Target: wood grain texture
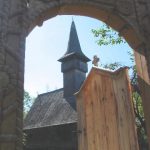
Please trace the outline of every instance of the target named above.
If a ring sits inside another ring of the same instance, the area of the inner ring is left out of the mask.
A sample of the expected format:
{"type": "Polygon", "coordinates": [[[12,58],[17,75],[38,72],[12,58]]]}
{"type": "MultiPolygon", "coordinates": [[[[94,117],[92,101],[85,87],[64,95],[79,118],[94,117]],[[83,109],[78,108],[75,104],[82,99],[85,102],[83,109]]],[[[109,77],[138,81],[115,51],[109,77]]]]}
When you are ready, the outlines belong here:
{"type": "Polygon", "coordinates": [[[131,99],[131,90],[129,80],[127,73],[127,68],[123,68],[118,70],[114,72],[107,71],[96,68],[92,68],[90,73],[83,85],[81,89],[77,95],[77,100],[78,122],[78,130],[80,130],[78,141],[79,145],[79,150],[138,150],[137,135],[136,136],[135,120],[133,111],[133,107],[131,99]]]}

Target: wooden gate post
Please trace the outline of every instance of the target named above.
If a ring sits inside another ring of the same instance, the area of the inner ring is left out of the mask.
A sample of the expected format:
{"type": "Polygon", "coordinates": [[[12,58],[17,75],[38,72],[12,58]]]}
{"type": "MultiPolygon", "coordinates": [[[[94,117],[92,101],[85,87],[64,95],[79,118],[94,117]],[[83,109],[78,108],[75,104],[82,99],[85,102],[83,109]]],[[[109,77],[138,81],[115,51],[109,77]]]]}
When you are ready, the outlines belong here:
{"type": "Polygon", "coordinates": [[[137,50],[134,51],[135,57],[136,65],[138,76],[138,80],[141,93],[143,106],[144,108],[144,114],[146,122],[146,125],[148,137],[149,146],[150,144],[150,51],[147,50],[145,46],[146,45],[143,45],[139,47],[138,46],[137,50]]]}
{"type": "Polygon", "coordinates": [[[135,118],[133,109],[133,105],[131,95],[131,91],[130,82],[128,76],[128,72],[126,68],[123,68],[113,72],[108,71],[96,68],[92,68],[92,69],[77,96],[77,103],[78,121],[79,141],[78,140],[79,146],[79,150],[139,150],[137,135],[136,131],[135,118]]]}

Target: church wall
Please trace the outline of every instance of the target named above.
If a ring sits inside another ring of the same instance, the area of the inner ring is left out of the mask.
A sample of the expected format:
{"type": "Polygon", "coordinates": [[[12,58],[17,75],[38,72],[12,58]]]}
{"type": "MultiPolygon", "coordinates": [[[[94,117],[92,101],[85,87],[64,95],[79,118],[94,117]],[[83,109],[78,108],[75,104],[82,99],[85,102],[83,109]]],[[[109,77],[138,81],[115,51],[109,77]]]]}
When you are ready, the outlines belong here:
{"type": "Polygon", "coordinates": [[[71,124],[60,125],[49,127],[38,128],[36,129],[27,130],[23,131],[26,133],[26,145],[24,146],[24,150],[77,150],[77,124],[75,123],[69,123],[71,124]]]}

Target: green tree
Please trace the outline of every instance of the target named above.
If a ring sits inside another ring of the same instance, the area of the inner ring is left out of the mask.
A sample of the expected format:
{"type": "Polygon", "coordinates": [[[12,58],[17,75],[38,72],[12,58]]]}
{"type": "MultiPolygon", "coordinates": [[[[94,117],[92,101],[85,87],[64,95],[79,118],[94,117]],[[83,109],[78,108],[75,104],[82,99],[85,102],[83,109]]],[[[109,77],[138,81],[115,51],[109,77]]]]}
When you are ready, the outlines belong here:
{"type": "Polygon", "coordinates": [[[116,31],[115,31],[110,27],[104,24],[104,26],[103,24],[100,28],[96,29],[92,29],[92,33],[94,34],[94,38],[95,36],[98,40],[97,39],[97,44],[101,46],[104,45],[110,45],[108,44],[114,45],[123,43],[127,43],[126,42],[123,38],[118,35],[116,31]]]}
{"type": "Polygon", "coordinates": [[[24,118],[30,109],[34,101],[34,98],[30,96],[28,92],[26,91],[24,91],[24,112],[23,110],[24,114],[24,118]]]}
{"type": "MultiPolygon", "coordinates": [[[[137,128],[137,132],[139,144],[141,150],[148,150],[148,145],[146,133],[145,121],[144,116],[142,102],[141,95],[137,80],[137,73],[136,66],[134,60],[134,55],[130,52],[129,52],[131,63],[132,61],[132,65],[129,67],[132,71],[132,74],[130,78],[131,80],[131,85],[133,90],[132,91],[132,97],[134,106],[135,118],[137,128]]],[[[92,32],[97,39],[97,41],[96,41],[99,46],[106,45],[114,45],[124,43],[126,42],[123,38],[118,35],[113,29],[106,25],[102,25],[99,29],[92,29],[92,32]]],[[[113,62],[115,63],[107,64],[102,65],[102,67],[112,70],[115,70],[123,65],[118,62],[113,62]]]]}

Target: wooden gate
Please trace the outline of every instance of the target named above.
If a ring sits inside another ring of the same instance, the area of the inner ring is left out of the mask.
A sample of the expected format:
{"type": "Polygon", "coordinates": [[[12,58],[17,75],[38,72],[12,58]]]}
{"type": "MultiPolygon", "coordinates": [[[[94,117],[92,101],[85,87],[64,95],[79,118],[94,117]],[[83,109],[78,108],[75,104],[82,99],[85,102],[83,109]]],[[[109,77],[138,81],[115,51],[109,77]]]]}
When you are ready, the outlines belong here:
{"type": "Polygon", "coordinates": [[[133,111],[133,107],[131,99],[131,91],[127,68],[122,68],[114,72],[104,70],[97,68],[92,68],[92,69],[80,90],[76,95],[77,97],[78,124],[78,141],[79,145],[78,146],[78,150],[139,150],[138,145],[136,132],[135,119],[133,111]]]}

